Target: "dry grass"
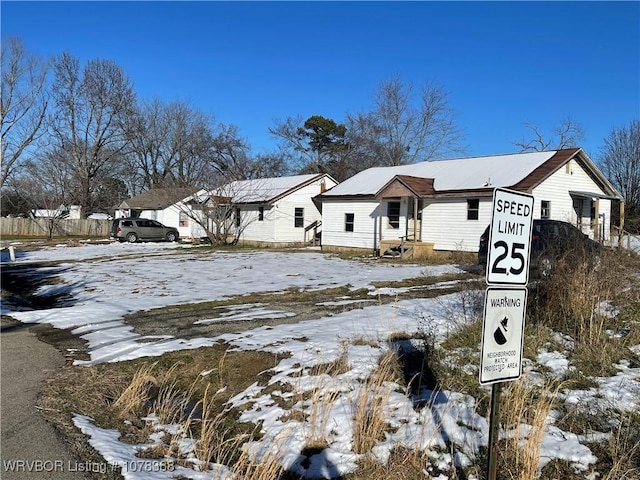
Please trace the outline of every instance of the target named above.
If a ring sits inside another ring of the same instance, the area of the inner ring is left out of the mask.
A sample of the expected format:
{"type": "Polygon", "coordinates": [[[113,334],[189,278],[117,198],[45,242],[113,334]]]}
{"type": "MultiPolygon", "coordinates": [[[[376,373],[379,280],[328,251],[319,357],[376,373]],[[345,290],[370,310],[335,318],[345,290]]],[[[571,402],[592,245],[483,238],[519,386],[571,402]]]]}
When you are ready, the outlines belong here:
{"type": "Polygon", "coordinates": [[[396,383],[400,383],[402,378],[399,360],[396,352],[388,352],[381,358],[377,367],[358,391],[355,402],[353,442],[354,453],[367,453],[374,447],[376,443],[384,438],[384,433],[389,427],[386,420],[385,408],[396,383]]]}
{"type": "Polygon", "coordinates": [[[613,431],[606,448],[607,455],[611,460],[610,471],[603,476],[603,480],[630,480],[640,478],[640,415],[636,412],[630,412],[623,416],[618,423],[618,426],[613,431]]]}
{"type": "Polygon", "coordinates": [[[521,480],[534,480],[538,478],[539,469],[540,451],[549,415],[557,401],[557,393],[560,387],[545,386],[541,389],[526,386],[522,381],[509,383],[502,393],[501,408],[503,419],[503,425],[508,435],[500,452],[498,462],[505,478],[521,480]]]}
{"type": "MultiPolygon", "coordinates": [[[[284,471],[279,455],[270,451],[260,457],[253,455],[246,449],[244,449],[235,464],[233,468],[234,473],[240,478],[244,480],[272,480],[282,478],[284,471]]],[[[215,475],[212,480],[217,480],[215,475]]]]}
{"type": "MultiPolygon", "coordinates": [[[[283,471],[280,460],[284,452],[281,445],[289,439],[284,436],[269,444],[250,441],[258,438],[257,426],[238,424],[239,412],[227,410],[226,402],[258,379],[259,384],[266,386],[269,374],[264,372],[277,364],[278,358],[263,352],[229,352],[224,344],[210,348],[164,355],[151,364],[145,360],[64,371],[68,381],[50,384],[50,388],[58,398],[47,397],[45,405],[57,411],[56,416],[69,418],[72,411],[92,416],[100,426],[123,429],[124,420],[131,424],[125,433],[134,441],[143,441],[148,432],[138,419],[153,412],[164,422],[182,424],[181,434],[166,437],[162,445],[140,454],[152,458],[170,457],[185,460],[179,441],[187,434],[197,441],[194,452],[204,468],[211,462],[225,464],[239,480],[294,479],[295,475],[283,471]]],[[[606,372],[618,359],[632,357],[627,347],[639,343],[640,295],[623,301],[616,282],[600,273],[574,267],[540,289],[532,304],[533,322],[527,321],[525,357],[534,358],[541,347],[562,348],[554,340],[553,331],[559,331],[575,339],[571,361],[586,373],[575,374],[563,384],[550,380],[544,387],[532,388],[521,382],[511,382],[502,390],[502,424],[510,436],[502,444],[499,466],[501,478],[523,480],[559,478],[572,478],[570,462],[556,462],[541,473],[538,469],[541,443],[550,411],[556,407],[558,389],[591,386],[588,375],[606,372]],[[594,307],[611,296],[627,303],[622,315],[615,321],[601,315],[594,307]],[[625,337],[614,340],[609,332],[624,327],[629,329],[625,337]]],[[[386,420],[390,397],[397,385],[411,385],[412,378],[403,378],[401,351],[391,351],[380,358],[377,366],[352,395],[353,451],[362,455],[359,470],[343,478],[350,480],[387,478],[397,480],[434,477],[444,473],[449,479],[482,478],[480,456],[466,472],[452,466],[446,471],[439,471],[425,452],[398,447],[393,450],[387,463],[383,465],[371,452],[391,428],[386,420]]],[[[486,410],[487,392],[478,386],[477,374],[461,373],[459,364],[476,364],[482,328],[476,290],[467,289],[459,294],[460,310],[450,311],[452,328],[444,343],[427,327],[430,318],[415,319],[424,322],[423,341],[425,350],[416,365],[433,373],[437,388],[457,391],[474,396],[479,414],[486,410]]],[[[343,341],[344,352],[336,360],[304,369],[304,375],[318,376],[318,388],[285,396],[283,407],[291,409],[288,417],[309,427],[302,455],[318,453],[329,446],[327,435],[338,395],[334,383],[336,377],[349,371],[347,348],[352,345],[380,346],[381,340],[370,341],[364,336],[343,341]]],[[[598,470],[606,480],[640,478],[640,416],[634,413],[620,418],[608,441],[588,445],[599,459],[598,470]]],[[[558,426],[576,433],[583,427],[577,415],[558,426]]],[[[385,341],[398,342],[408,339],[400,334],[391,334],[385,341]]],[[[286,385],[269,385],[264,391],[285,390],[286,385]]],[[[615,413],[602,411],[602,417],[610,418],[615,413]]],[[[450,443],[451,453],[455,453],[456,446],[450,443]]]]}
{"type": "Polygon", "coordinates": [[[113,404],[111,410],[121,419],[125,419],[136,416],[138,417],[145,413],[145,408],[147,403],[153,396],[152,390],[158,388],[158,381],[153,372],[155,364],[141,366],[135,373],[131,381],[113,404]]]}
{"type": "MultiPolygon", "coordinates": [[[[622,359],[629,357],[626,340],[612,338],[611,332],[617,332],[634,325],[623,316],[613,318],[604,314],[600,306],[615,299],[619,300],[629,293],[627,282],[621,282],[620,278],[626,278],[630,283],[634,277],[631,272],[628,257],[606,251],[602,257],[600,268],[594,269],[588,257],[577,255],[569,260],[562,259],[558,261],[550,278],[530,289],[530,318],[536,327],[542,326],[554,331],[568,335],[574,340],[575,344],[571,357],[572,362],[576,368],[586,375],[599,376],[611,375],[615,373],[614,365],[622,359]]],[[[637,293],[637,287],[630,290],[637,293]]]]}
{"type": "Polygon", "coordinates": [[[191,415],[186,421],[190,429],[192,438],[196,438],[196,444],[194,452],[196,457],[201,463],[202,468],[208,469],[209,462],[224,465],[229,463],[236,454],[238,447],[248,438],[243,434],[236,434],[225,423],[225,418],[229,412],[224,411],[220,412],[216,410],[215,394],[210,393],[209,386],[206,387],[202,400],[198,403],[201,413],[201,418],[199,422],[195,421],[191,415]]]}
{"type": "MultiPolygon", "coordinates": [[[[382,464],[371,456],[366,456],[359,461],[359,470],[347,477],[351,480],[376,480],[380,479],[395,480],[405,480],[428,479],[424,472],[427,470],[430,460],[425,453],[407,449],[402,447],[398,447],[393,449],[387,464],[382,464]]],[[[450,476],[449,480],[455,480],[456,477],[450,476]]],[[[431,478],[438,478],[434,476],[431,478]]]]}

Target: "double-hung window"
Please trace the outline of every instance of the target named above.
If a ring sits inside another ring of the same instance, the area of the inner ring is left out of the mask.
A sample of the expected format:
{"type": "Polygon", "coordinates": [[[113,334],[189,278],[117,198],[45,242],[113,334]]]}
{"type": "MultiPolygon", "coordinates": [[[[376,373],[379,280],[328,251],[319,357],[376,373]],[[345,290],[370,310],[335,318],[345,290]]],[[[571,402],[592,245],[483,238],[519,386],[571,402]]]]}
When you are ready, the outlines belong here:
{"type": "Polygon", "coordinates": [[[479,199],[468,199],[467,202],[467,220],[478,220],[479,218],[479,199]]]}
{"type": "Polygon", "coordinates": [[[345,232],[354,232],[354,213],[345,213],[345,232]]]}
{"type": "Polygon", "coordinates": [[[294,215],[294,227],[298,228],[302,228],[304,225],[304,208],[297,207],[299,208],[295,208],[294,215]]]}
{"type": "Polygon", "coordinates": [[[398,229],[400,225],[400,201],[390,201],[387,205],[387,214],[389,226],[394,229],[398,229]]]}
{"type": "Polygon", "coordinates": [[[542,200],[541,203],[541,219],[549,219],[550,217],[550,201],[542,200]]]}

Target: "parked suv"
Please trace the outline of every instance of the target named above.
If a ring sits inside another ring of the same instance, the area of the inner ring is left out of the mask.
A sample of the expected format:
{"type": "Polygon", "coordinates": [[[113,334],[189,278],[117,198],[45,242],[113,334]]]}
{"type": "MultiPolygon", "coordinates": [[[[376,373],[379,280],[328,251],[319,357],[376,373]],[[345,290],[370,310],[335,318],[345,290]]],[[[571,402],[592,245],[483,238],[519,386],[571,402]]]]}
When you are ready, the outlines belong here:
{"type": "Polygon", "coordinates": [[[132,243],[139,241],[165,241],[174,242],[179,240],[179,234],[176,228],[166,226],[154,220],[139,218],[120,218],[113,221],[110,233],[110,237],[122,242],[126,241],[132,243]]]}
{"type": "MultiPolygon", "coordinates": [[[[577,260],[581,258],[588,258],[594,268],[598,267],[600,262],[602,246],[591,239],[570,223],[554,220],[533,220],[532,241],[530,251],[530,272],[536,273],[543,278],[548,277],[559,259],[577,260]]],[[[487,227],[480,238],[478,257],[478,263],[485,266],[487,261],[489,234],[490,226],[487,227]]]]}

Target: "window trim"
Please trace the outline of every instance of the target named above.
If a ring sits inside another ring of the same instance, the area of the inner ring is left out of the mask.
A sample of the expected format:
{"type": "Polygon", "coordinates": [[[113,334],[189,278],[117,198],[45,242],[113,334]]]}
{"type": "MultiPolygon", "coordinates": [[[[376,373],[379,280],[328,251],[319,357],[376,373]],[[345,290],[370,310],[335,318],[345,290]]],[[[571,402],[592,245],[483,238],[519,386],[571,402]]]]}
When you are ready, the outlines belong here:
{"type": "Polygon", "coordinates": [[[467,199],[467,220],[474,221],[479,220],[479,199],[475,198],[476,199],[470,198],[472,199],[467,199]]]}
{"type": "Polygon", "coordinates": [[[294,228],[304,228],[304,208],[302,207],[295,207],[294,210],[294,228]]]}
{"type": "Polygon", "coordinates": [[[400,229],[400,221],[401,203],[398,199],[393,201],[387,201],[387,218],[388,226],[393,229],[400,229]],[[392,204],[394,207],[394,211],[396,210],[395,206],[397,205],[397,214],[394,212],[392,215],[392,204]]]}
{"type": "Polygon", "coordinates": [[[353,213],[345,213],[345,232],[354,232],[355,228],[355,214],[353,213]]]}
{"type": "Polygon", "coordinates": [[[189,217],[186,212],[180,210],[179,215],[179,227],[188,227],[189,225],[189,217]]]}
{"type": "Polygon", "coordinates": [[[540,217],[542,219],[550,219],[551,203],[551,201],[547,200],[541,200],[541,204],[540,217]]]}

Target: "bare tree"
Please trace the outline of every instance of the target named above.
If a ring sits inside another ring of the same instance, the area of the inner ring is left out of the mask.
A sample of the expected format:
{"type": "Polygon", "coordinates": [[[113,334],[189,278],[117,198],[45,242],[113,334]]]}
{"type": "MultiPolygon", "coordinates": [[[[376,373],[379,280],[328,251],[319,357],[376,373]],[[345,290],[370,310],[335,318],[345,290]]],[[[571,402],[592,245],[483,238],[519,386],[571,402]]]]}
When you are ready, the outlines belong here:
{"type": "Polygon", "coordinates": [[[191,185],[201,183],[202,179],[206,175],[207,165],[210,159],[212,138],[211,119],[200,111],[183,102],[178,101],[165,103],[156,98],[151,101],[143,102],[138,106],[131,130],[131,155],[133,168],[142,179],[141,190],[158,187],[191,185]]]}
{"type": "Polygon", "coordinates": [[[285,152],[280,153],[269,153],[259,154],[253,157],[247,173],[244,178],[248,179],[253,178],[266,178],[286,176],[292,172],[290,172],[289,161],[285,152]]]}
{"type": "Polygon", "coordinates": [[[613,129],[604,141],[599,160],[608,178],[624,197],[626,206],[625,214],[627,229],[640,233],[640,121],[634,120],[625,126],[613,129]]]}
{"type": "Polygon", "coordinates": [[[352,130],[351,135],[360,139],[360,143],[352,145],[364,155],[373,156],[378,166],[390,166],[406,164],[433,159],[465,151],[461,144],[462,134],[456,124],[455,114],[448,101],[448,96],[443,87],[433,82],[426,82],[418,92],[411,83],[405,83],[396,75],[388,80],[383,81],[374,96],[374,108],[369,112],[356,115],[349,115],[348,124],[352,130]]]}
{"type": "Polygon", "coordinates": [[[585,133],[583,127],[571,118],[568,117],[561,121],[559,125],[553,128],[550,135],[546,135],[536,126],[528,122],[524,124],[525,128],[529,129],[532,138],[526,139],[524,138],[520,141],[511,142],[523,152],[558,150],[567,148],[578,147],[580,142],[585,139],[585,133]]]}
{"type": "MultiPolygon", "coordinates": [[[[259,206],[255,204],[253,210],[247,210],[245,200],[250,199],[258,202],[262,197],[260,190],[263,184],[261,179],[252,179],[250,180],[233,180],[213,190],[201,190],[178,202],[172,202],[179,210],[181,217],[188,218],[191,223],[191,234],[197,238],[206,237],[209,242],[215,245],[233,244],[237,243],[245,229],[252,223],[258,219],[259,206]]],[[[262,209],[264,216],[270,215],[262,209]]]]}
{"type": "Polygon", "coordinates": [[[249,144],[240,136],[238,128],[234,125],[214,124],[214,118],[182,102],[164,103],[157,99],[152,101],[141,103],[132,122],[130,162],[131,169],[142,180],[140,190],[171,186],[214,185],[222,181],[245,178],[251,174],[252,167],[249,144]]]}
{"type": "Polygon", "coordinates": [[[52,133],[58,148],[67,152],[78,184],[77,199],[84,215],[90,207],[92,186],[98,176],[121,161],[123,153],[128,146],[127,119],[133,115],[135,100],[135,95],[132,84],[120,66],[109,60],[90,60],[81,73],[78,59],[65,52],[55,62],[55,81],[53,91],[57,109],[52,121],[52,133]]]}
{"type": "Polygon", "coordinates": [[[45,130],[44,126],[48,102],[46,85],[49,68],[48,62],[26,52],[22,40],[15,37],[3,40],[1,50],[1,63],[2,67],[0,105],[1,141],[1,168],[0,187],[4,185],[7,180],[18,166],[27,149],[39,139],[45,130]]]}
{"type": "Polygon", "coordinates": [[[250,147],[246,140],[240,136],[238,128],[233,125],[229,125],[219,124],[216,135],[213,139],[211,164],[213,168],[217,173],[217,180],[226,182],[245,179],[252,177],[252,163],[250,157],[250,147]]]}
{"type": "Polygon", "coordinates": [[[73,193],[76,189],[74,172],[69,168],[69,164],[60,158],[66,154],[59,150],[52,150],[44,154],[45,158],[41,161],[26,161],[19,176],[14,177],[7,183],[7,188],[27,206],[30,212],[38,210],[47,211],[45,233],[51,239],[61,220],[65,218],[68,212],[64,209],[73,203],[73,193]]]}

